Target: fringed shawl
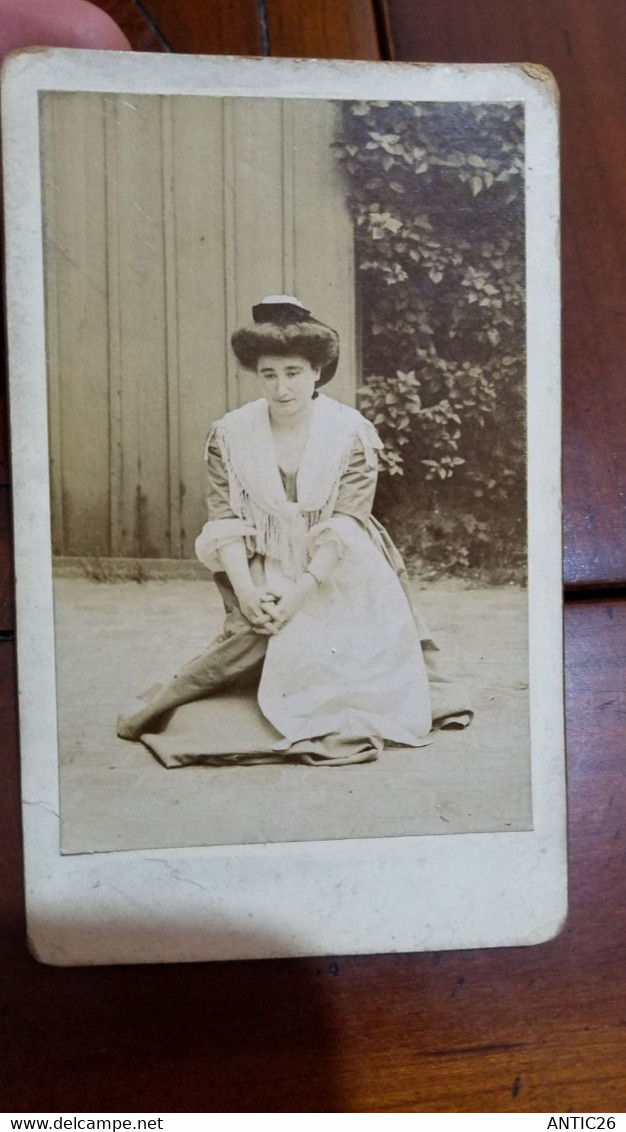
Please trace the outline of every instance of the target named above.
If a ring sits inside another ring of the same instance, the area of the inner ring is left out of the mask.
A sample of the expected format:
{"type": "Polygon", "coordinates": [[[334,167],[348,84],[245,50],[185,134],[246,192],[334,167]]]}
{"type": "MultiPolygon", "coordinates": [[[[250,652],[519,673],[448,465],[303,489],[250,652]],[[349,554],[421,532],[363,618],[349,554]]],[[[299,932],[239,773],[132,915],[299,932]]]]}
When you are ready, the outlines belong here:
{"type": "Polygon", "coordinates": [[[315,400],[309,435],[297,475],[297,503],[287,501],[280,473],[271,430],[267,400],[263,398],[228,413],[217,424],[212,435],[218,442],[229,482],[230,505],[235,516],[255,529],[257,553],[276,560],[286,577],[297,578],[307,564],[306,535],[313,526],[332,515],[342,476],[347,466],[356,438],[362,443],[367,463],[373,467],[382,444],[373,426],[356,410],[320,394],[315,400]]]}

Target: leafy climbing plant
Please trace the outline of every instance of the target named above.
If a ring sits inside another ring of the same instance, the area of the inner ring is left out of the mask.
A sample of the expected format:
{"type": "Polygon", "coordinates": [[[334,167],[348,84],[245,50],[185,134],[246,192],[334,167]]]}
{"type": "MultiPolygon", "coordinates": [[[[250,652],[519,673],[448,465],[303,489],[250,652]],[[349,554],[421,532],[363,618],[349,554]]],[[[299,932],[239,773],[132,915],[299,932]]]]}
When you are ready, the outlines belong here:
{"type": "Polygon", "coordinates": [[[519,581],[525,556],[525,484],[524,156],[523,107],[507,103],[423,103],[371,101],[340,103],[341,127],[335,151],[343,172],[354,227],[363,375],[359,406],[378,428],[385,443],[381,498],[387,517],[400,524],[399,538],[429,573],[481,571],[519,581]],[[412,500],[411,519],[396,485],[401,478],[412,500]]]}

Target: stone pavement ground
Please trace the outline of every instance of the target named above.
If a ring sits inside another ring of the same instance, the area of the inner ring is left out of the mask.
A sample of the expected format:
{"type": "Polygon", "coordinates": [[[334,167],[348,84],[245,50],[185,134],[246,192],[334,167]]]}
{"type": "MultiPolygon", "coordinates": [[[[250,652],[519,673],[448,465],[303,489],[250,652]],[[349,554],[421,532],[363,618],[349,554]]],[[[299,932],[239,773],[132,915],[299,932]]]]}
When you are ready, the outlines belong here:
{"type": "Polygon", "coordinates": [[[186,661],[200,652],[221,629],[221,604],[211,580],[123,581],[107,582],[65,577],[55,580],[62,837],[64,853],[159,847],[417,834],[439,834],[528,829],[532,825],[529,754],[526,592],[512,587],[471,590],[438,586],[415,590],[415,596],[442,649],[446,669],[469,683],[477,714],[469,730],[433,733],[431,745],[416,749],[388,749],[376,763],[331,768],[285,765],[164,768],[142,745],[117,739],[114,720],[136,694],[156,682],[167,680],[186,661]]]}

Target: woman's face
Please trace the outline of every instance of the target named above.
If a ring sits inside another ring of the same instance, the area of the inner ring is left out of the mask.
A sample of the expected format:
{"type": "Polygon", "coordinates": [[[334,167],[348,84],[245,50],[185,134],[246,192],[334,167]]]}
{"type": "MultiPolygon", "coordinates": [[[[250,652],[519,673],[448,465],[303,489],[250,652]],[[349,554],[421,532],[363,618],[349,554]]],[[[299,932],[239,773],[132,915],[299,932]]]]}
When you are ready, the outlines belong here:
{"type": "Polygon", "coordinates": [[[316,383],[319,377],[319,371],[314,368],[308,360],[299,356],[289,356],[285,357],[268,355],[263,355],[258,359],[257,372],[262,382],[264,395],[269,404],[271,413],[276,419],[297,417],[307,412],[311,405],[316,383]]]}

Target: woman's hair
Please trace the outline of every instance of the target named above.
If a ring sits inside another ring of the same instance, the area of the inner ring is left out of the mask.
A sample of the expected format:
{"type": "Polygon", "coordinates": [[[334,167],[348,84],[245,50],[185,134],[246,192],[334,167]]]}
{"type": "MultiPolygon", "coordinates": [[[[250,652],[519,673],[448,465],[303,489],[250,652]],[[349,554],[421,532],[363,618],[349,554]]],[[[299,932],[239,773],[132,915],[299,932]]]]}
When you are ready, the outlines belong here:
{"type": "Polygon", "coordinates": [[[335,330],[314,320],[300,320],[286,323],[260,322],[236,330],[231,337],[231,344],[236,357],[241,366],[252,370],[256,369],[260,356],[267,355],[286,357],[291,355],[305,358],[313,368],[328,376],[326,380],[335,372],[339,351],[339,337],[335,330]]]}

